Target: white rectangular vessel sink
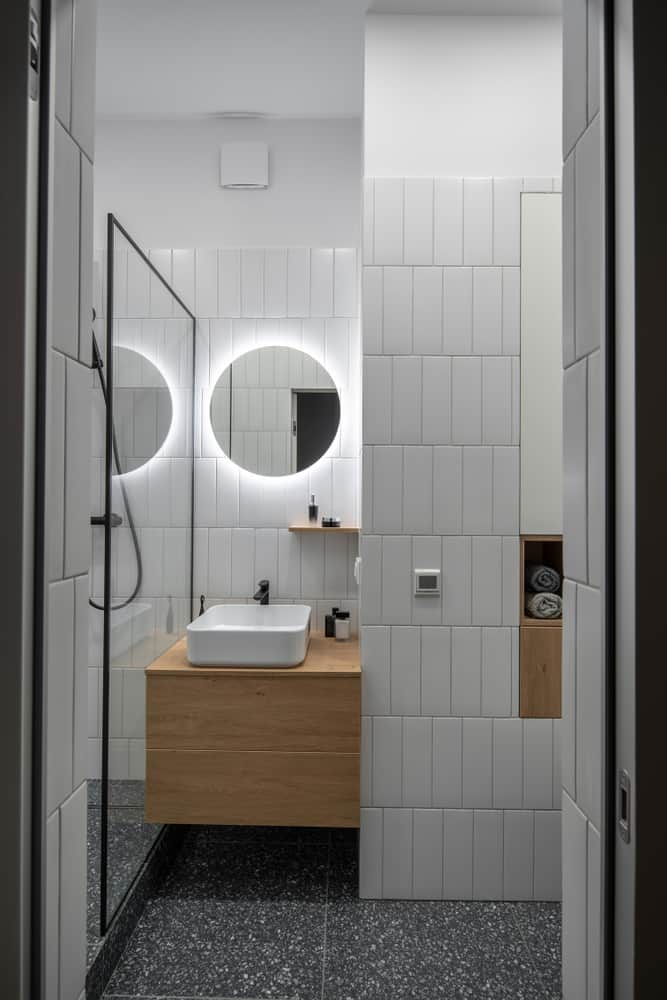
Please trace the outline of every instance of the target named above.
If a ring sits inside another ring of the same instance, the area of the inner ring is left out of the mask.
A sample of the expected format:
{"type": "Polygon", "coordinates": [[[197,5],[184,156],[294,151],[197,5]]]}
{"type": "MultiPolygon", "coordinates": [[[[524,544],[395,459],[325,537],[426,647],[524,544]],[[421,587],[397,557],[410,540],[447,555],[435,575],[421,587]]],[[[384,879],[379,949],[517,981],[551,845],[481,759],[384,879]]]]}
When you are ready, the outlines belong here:
{"type": "Polygon", "coordinates": [[[187,653],[190,664],[201,666],[291,667],[300,664],[305,658],[309,643],[311,608],[306,605],[215,605],[187,626],[187,653]]]}

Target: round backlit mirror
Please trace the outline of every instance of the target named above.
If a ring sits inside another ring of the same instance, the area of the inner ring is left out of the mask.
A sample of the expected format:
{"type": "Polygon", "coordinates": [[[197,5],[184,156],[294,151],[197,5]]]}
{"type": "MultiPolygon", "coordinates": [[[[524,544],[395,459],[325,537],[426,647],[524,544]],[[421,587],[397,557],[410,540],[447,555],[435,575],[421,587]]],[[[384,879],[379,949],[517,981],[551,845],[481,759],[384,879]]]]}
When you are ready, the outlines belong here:
{"type": "Polygon", "coordinates": [[[335,437],[340,423],[340,400],[334,383],[327,371],[309,355],[293,348],[272,346],[256,349],[237,358],[221,375],[214,388],[211,399],[210,418],[214,434],[221,448],[230,459],[246,470],[266,476],[284,476],[307,469],[326,453],[335,437]]]}
{"type": "Polygon", "coordinates": [[[136,351],[125,347],[115,347],[113,354],[113,417],[120,468],[113,471],[117,473],[131,472],[143,465],[157,453],[166,440],[172,421],[172,404],[171,393],[163,376],[152,362],[136,351]]]}

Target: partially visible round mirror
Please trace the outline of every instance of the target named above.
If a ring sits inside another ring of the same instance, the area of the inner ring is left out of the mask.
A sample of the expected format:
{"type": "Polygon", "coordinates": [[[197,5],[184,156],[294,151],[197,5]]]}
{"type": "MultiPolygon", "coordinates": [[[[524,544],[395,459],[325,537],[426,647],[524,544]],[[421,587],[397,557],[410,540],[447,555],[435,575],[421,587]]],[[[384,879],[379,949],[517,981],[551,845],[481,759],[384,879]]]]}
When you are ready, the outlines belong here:
{"type": "Polygon", "coordinates": [[[171,393],[163,376],[153,363],[135,350],[120,346],[113,349],[113,417],[120,468],[113,468],[117,474],[133,471],[146,463],[160,450],[168,435],[173,415],[171,393]]]}
{"type": "Polygon", "coordinates": [[[211,397],[210,418],[215,437],[225,454],[240,467],[255,473],[268,476],[284,476],[307,469],[327,452],[337,433],[340,421],[340,401],[336,387],[329,373],[312,357],[294,348],[273,346],[259,348],[240,356],[222,373],[215,386],[211,397]]]}

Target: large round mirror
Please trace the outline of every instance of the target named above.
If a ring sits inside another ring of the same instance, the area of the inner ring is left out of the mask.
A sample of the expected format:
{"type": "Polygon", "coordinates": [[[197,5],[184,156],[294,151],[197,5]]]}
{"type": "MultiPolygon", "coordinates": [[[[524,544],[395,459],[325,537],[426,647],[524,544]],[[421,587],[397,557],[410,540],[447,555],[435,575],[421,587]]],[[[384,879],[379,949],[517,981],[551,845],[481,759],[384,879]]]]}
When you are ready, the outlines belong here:
{"type": "Polygon", "coordinates": [[[172,404],[171,393],[163,376],[154,364],[137,351],[124,347],[115,347],[113,354],[113,417],[117,448],[117,461],[120,467],[113,471],[120,473],[130,472],[145,464],[158,452],[166,440],[172,422],[172,404]]]}
{"type": "Polygon", "coordinates": [[[327,371],[309,355],[293,348],[272,346],[256,349],[239,357],[222,373],[213,390],[210,411],[211,424],[218,443],[227,456],[239,466],[254,473],[270,476],[284,476],[307,469],[326,453],[336,435],[340,420],[340,400],[334,383],[327,371]]]}

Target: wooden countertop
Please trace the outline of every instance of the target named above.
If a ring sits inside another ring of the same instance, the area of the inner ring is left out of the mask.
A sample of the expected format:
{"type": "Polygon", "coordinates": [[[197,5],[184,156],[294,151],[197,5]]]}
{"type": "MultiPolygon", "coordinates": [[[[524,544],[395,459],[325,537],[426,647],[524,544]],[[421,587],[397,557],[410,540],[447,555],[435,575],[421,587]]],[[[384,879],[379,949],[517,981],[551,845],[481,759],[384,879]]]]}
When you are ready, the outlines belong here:
{"type": "Polygon", "coordinates": [[[354,639],[338,643],[333,638],[326,638],[320,633],[312,632],[306,659],[298,666],[286,668],[270,668],[223,666],[195,666],[189,663],[187,656],[186,637],[179,640],[145,669],[148,675],[226,676],[235,675],[249,676],[298,677],[309,675],[342,677],[347,676],[358,676],[361,672],[358,640],[354,639]]]}

